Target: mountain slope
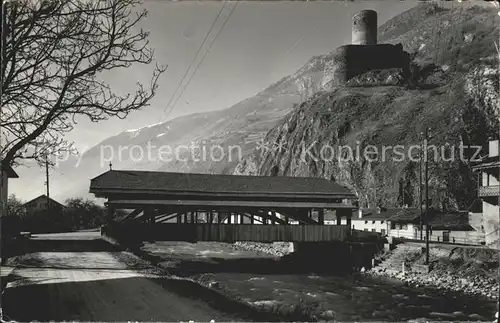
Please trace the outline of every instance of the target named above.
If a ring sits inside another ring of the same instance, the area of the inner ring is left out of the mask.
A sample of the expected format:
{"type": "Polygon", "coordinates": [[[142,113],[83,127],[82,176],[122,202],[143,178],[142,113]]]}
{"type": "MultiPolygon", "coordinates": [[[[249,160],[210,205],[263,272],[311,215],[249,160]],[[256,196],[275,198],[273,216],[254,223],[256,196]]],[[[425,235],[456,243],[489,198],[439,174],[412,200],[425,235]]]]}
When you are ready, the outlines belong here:
{"type": "MultiPolygon", "coordinates": [[[[498,138],[498,70],[494,42],[499,32],[494,11],[478,7],[444,10],[434,5],[421,5],[393,19],[380,28],[382,41],[401,42],[408,52],[417,52],[415,61],[422,67],[420,86],[415,89],[394,86],[342,88],[319,92],[299,105],[268,133],[265,139],[266,149],[255,152],[236,167],[235,174],[310,176],[330,178],[348,186],[358,194],[362,206],[379,204],[387,207],[405,204],[418,205],[419,195],[419,163],[408,158],[419,153],[410,147],[419,145],[419,135],[426,126],[431,128],[431,143],[438,148],[438,156],[429,162],[429,195],[434,206],[449,208],[467,208],[476,195],[476,175],[470,171],[469,160],[474,153],[471,149],[463,151],[465,158],[460,158],[459,144],[486,146],[488,137],[498,138]],[[360,160],[348,159],[347,146],[355,153],[358,146],[361,154],[360,160]],[[372,146],[367,152],[376,150],[378,154],[362,155],[366,146],[372,146]],[[406,154],[402,161],[395,145],[401,145],[400,150],[406,154]],[[452,146],[456,157],[449,161],[442,160],[450,157],[452,146]],[[377,159],[370,163],[369,158],[377,159]]],[[[368,83],[370,78],[368,74],[359,77],[368,83]]]]}
{"type": "MultiPolygon", "coordinates": [[[[229,109],[218,111],[191,115],[175,119],[161,124],[119,134],[104,141],[84,154],[78,166],[73,159],[60,167],[64,169],[64,177],[73,179],[60,198],[85,194],[88,190],[89,180],[108,169],[109,152],[114,151],[113,167],[119,169],[141,169],[192,172],[231,173],[242,157],[246,160],[258,146],[255,144],[288,113],[294,109],[295,105],[306,100],[317,92],[331,90],[333,53],[310,58],[311,59],[295,73],[280,80],[255,96],[242,101],[229,109]],[[147,147],[164,145],[175,151],[176,147],[188,146],[198,144],[208,149],[219,144],[226,154],[225,158],[207,158],[197,161],[200,156],[200,150],[194,156],[184,147],[176,160],[158,160],[158,150],[152,152],[153,158],[139,158],[137,151],[142,150],[146,156],[147,147]],[[233,153],[229,159],[228,153],[230,145],[235,145],[241,148],[241,154],[233,153]],[[139,146],[132,159],[129,152],[132,145],[139,146]],[[118,156],[121,148],[122,156],[118,156]]],[[[452,14],[438,10],[436,6],[422,5],[391,20],[379,28],[379,39],[384,42],[395,43],[401,42],[406,50],[413,51],[421,47],[424,41],[427,45],[420,51],[424,54],[417,58],[422,64],[433,58],[425,52],[434,53],[432,42],[427,38],[435,35],[448,20],[448,26],[455,26],[458,20],[460,25],[475,26],[464,19],[475,14],[475,9],[470,9],[470,16],[458,11],[452,14]]],[[[483,50],[483,54],[491,52],[492,47],[487,50],[480,46],[464,46],[464,54],[476,50],[483,50]]]]}

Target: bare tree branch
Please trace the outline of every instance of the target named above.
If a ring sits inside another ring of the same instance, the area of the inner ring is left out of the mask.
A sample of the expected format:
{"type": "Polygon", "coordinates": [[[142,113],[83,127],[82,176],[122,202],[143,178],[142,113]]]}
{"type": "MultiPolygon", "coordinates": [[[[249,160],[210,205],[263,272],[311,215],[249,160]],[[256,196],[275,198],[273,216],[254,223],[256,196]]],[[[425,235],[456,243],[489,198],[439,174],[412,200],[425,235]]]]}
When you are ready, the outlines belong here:
{"type": "Polygon", "coordinates": [[[0,118],[0,155],[6,163],[12,164],[23,158],[30,158],[40,161],[46,155],[70,150],[70,144],[64,140],[64,134],[72,129],[76,116],[86,116],[94,123],[112,117],[125,118],[130,112],[148,106],[157,91],[159,78],[167,67],[156,65],[148,86],[138,83],[135,92],[121,95],[101,79],[104,73],[138,64],[147,65],[154,61],[154,51],[149,47],[148,33],[138,28],[140,23],[148,13],[139,9],[140,0],[67,0],[45,1],[20,0],[5,4],[2,20],[2,60],[0,69],[1,77],[2,104],[0,118]]]}

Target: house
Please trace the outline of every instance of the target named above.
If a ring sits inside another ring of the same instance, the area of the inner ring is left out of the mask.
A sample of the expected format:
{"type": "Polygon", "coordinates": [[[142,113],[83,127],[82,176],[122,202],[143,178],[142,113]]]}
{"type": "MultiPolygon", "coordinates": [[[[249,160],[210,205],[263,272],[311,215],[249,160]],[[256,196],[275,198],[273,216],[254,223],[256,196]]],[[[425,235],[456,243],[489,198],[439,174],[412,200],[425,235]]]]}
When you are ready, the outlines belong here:
{"type": "Polygon", "coordinates": [[[378,207],[371,209],[360,209],[353,213],[352,222],[352,229],[359,230],[375,232],[379,233],[383,236],[389,233],[388,220],[389,218],[401,209],[399,208],[382,208],[378,207]]]}
{"type": "Polygon", "coordinates": [[[499,151],[499,140],[491,140],[489,144],[488,154],[481,159],[478,163],[473,166],[473,170],[478,174],[478,196],[481,200],[482,215],[485,238],[485,244],[489,246],[498,245],[499,239],[499,198],[500,194],[499,173],[500,162],[499,151]]]}
{"type": "Polygon", "coordinates": [[[421,212],[420,208],[403,208],[392,214],[388,219],[388,224],[389,236],[398,238],[413,239],[420,239],[420,224],[421,212]]]}
{"type": "MultiPolygon", "coordinates": [[[[388,232],[388,224],[387,220],[402,208],[370,208],[355,210],[353,211],[351,219],[351,225],[352,229],[357,230],[367,231],[380,233],[384,237],[388,232]]],[[[337,223],[336,217],[334,212],[325,212],[325,224],[330,225],[336,225],[337,223]]],[[[340,224],[345,225],[347,224],[347,219],[343,218],[340,224]]]]}
{"type": "MultiPolygon", "coordinates": [[[[429,241],[455,243],[477,245],[484,244],[484,235],[482,231],[475,228],[471,225],[471,217],[468,211],[441,211],[434,209],[429,209],[429,241]]],[[[420,227],[420,208],[404,208],[396,213],[388,219],[389,225],[389,236],[397,238],[417,240],[426,239],[426,225],[424,221],[421,232],[420,227]]],[[[425,208],[422,215],[425,219],[425,208]]]]}
{"type": "Polygon", "coordinates": [[[475,229],[470,222],[470,216],[468,211],[451,211],[449,212],[436,213],[430,221],[430,227],[431,229],[429,237],[430,241],[446,242],[479,245],[484,244],[484,232],[475,229]]]}
{"type": "Polygon", "coordinates": [[[7,210],[7,203],[6,205],[8,198],[8,180],[11,178],[17,178],[19,177],[17,173],[15,172],[11,166],[5,163],[1,163],[0,166],[0,171],[1,169],[0,176],[0,213],[2,216],[6,214],[4,214],[4,210],[7,210]]]}
{"type": "Polygon", "coordinates": [[[62,213],[64,206],[60,203],[50,198],[45,195],[41,195],[25,203],[23,206],[27,215],[35,214],[36,213],[49,210],[54,213],[62,213]]]}

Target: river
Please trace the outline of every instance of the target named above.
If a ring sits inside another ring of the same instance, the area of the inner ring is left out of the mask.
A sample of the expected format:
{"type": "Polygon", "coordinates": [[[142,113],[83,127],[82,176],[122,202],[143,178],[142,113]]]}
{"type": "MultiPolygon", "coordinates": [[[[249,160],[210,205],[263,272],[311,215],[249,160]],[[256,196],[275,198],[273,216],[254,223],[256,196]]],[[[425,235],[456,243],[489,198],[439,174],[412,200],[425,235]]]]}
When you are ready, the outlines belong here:
{"type": "Polygon", "coordinates": [[[293,269],[284,265],[276,258],[256,251],[237,250],[229,244],[212,243],[157,242],[145,244],[142,250],[155,257],[156,261],[173,273],[194,278],[205,283],[210,284],[230,295],[259,307],[275,310],[285,311],[293,305],[299,306],[310,314],[322,319],[333,318],[343,321],[409,321],[413,320],[454,321],[474,321],[481,320],[492,321],[497,310],[497,301],[468,296],[460,293],[443,291],[430,287],[415,288],[407,286],[399,281],[383,278],[364,276],[356,274],[338,276],[325,274],[303,273],[293,273],[293,269]]]}

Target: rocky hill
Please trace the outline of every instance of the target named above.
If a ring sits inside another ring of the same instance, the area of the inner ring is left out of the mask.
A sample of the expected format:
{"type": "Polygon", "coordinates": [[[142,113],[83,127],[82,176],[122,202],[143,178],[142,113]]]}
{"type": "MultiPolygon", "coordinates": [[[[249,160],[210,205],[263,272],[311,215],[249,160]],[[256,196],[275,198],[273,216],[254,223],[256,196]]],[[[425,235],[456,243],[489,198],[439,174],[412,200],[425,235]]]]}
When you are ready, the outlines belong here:
{"type": "MultiPolygon", "coordinates": [[[[431,128],[430,144],[446,152],[436,157],[430,152],[429,173],[430,197],[434,206],[448,208],[467,208],[476,196],[476,176],[470,170],[470,160],[473,156],[473,149],[464,150],[464,158],[460,158],[459,144],[486,146],[489,137],[498,138],[498,58],[494,42],[498,37],[496,10],[471,6],[451,9],[444,9],[434,4],[424,4],[412,9],[390,20],[379,29],[379,42],[402,43],[405,50],[414,54],[419,73],[417,87],[401,86],[370,86],[374,76],[366,73],[350,83],[364,86],[327,89],[318,91],[311,97],[299,104],[266,135],[264,143],[265,149],[261,149],[246,158],[235,169],[236,174],[311,176],[329,178],[349,187],[359,195],[361,207],[378,204],[387,207],[405,204],[416,206],[419,199],[418,181],[419,175],[419,163],[408,155],[418,157],[418,150],[412,150],[411,145],[419,145],[419,134],[426,126],[431,128]],[[350,158],[346,147],[351,147],[355,157],[358,150],[360,159],[350,158]],[[368,156],[364,156],[364,148],[371,146],[368,156]]],[[[315,59],[327,66],[329,54],[315,59]]]]}

